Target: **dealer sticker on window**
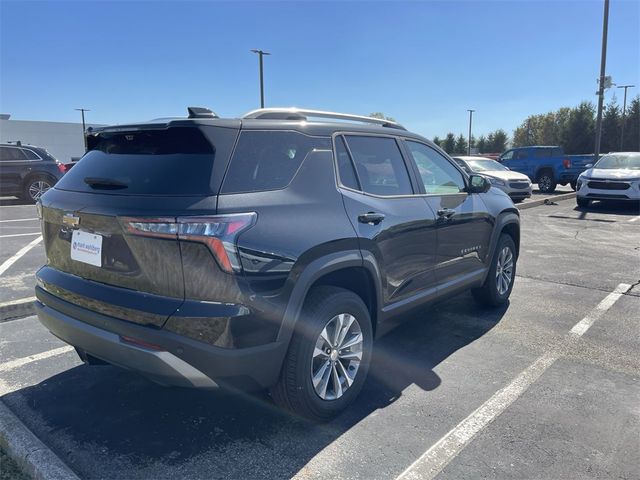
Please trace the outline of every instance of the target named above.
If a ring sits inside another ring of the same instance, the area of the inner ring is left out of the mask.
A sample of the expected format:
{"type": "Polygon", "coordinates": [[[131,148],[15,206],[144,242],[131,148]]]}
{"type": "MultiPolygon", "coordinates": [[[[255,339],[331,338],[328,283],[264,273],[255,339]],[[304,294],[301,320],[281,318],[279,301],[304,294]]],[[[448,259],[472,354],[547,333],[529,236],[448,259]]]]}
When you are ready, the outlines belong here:
{"type": "Polygon", "coordinates": [[[74,230],[72,235],[71,244],[71,259],[96,266],[101,267],[102,249],[102,236],[78,230],[74,230]]]}

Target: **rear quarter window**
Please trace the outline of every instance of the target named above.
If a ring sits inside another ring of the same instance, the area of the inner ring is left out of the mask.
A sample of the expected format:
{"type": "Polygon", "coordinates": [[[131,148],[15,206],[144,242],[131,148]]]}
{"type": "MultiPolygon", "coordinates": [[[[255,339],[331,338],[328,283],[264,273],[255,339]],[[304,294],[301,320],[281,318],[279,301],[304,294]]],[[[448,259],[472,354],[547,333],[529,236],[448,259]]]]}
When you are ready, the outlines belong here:
{"type": "MultiPolygon", "coordinates": [[[[130,195],[209,195],[217,193],[212,189],[212,175],[214,163],[218,154],[216,144],[227,144],[231,144],[237,134],[236,130],[222,128],[208,127],[213,133],[206,135],[197,127],[172,127],[159,130],[139,130],[127,132],[104,132],[91,139],[90,150],[56,185],[56,189],[85,192],[130,195]],[[123,188],[103,188],[98,185],[88,185],[84,180],[88,178],[104,179],[125,185],[123,188]]],[[[227,158],[220,158],[219,161],[226,162],[227,158]]]]}
{"type": "Polygon", "coordinates": [[[286,131],[254,131],[248,130],[241,133],[222,186],[221,193],[226,194],[276,190],[284,188],[291,182],[307,155],[314,149],[331,149],[330,139],[322,137],[311,137],[298,132],[286,131]]]}

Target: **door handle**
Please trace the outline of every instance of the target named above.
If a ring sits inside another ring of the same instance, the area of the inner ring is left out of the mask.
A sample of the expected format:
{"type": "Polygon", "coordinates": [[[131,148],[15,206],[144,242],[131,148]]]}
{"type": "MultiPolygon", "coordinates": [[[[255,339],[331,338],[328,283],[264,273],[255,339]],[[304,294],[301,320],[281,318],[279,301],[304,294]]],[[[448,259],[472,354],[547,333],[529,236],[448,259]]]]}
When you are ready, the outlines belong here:
{"type": "Polygon", "coordinates": [[[361,223],[376,225],[380,223],[384,220],[385,216],[384,214],[372,212],[364,213],[358,216],[358,221],[361,223]]]}
{"type": "Polygon", "coordinates": [[[448,219],[456,213],[457,212],[453,209],[445,208],[437,210],[438,217],[439,217],[448,219]]]}

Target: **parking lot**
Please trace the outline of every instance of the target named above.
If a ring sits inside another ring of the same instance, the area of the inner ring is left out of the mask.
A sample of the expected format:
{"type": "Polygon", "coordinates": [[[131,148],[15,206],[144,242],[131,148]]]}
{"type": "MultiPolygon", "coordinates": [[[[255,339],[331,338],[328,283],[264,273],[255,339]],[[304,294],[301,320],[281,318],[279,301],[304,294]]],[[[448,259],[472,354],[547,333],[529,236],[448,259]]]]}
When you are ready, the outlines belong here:
{"type": "MultiPolygon", "coordinates": [[[[377,342],[370,376],[358,402],[334,422],[317,426],[275,410],[266,395],[248,396],[160,387],[134,374],[111,366],[84,367],[72,349],[54,337],[33,316],[0,322],[0,396],[3,402],[81,478],[334,478],[359,479],[432,478],[639,478],[640,374],[640,214],[635,206],[594,204],[588,211],[576,209],[574,198],[522,210],[522,236],[516,283],[508,307],[498,310],[480,310],[468,293],[413,315],[412,319],[377,342]]],[[[35,207],[4,198],[0,202],[0,304],[33,296],[34,271],[45,262],[35,207]]],[[[556,194],[571,191],[561,187],[556,194]]]]}

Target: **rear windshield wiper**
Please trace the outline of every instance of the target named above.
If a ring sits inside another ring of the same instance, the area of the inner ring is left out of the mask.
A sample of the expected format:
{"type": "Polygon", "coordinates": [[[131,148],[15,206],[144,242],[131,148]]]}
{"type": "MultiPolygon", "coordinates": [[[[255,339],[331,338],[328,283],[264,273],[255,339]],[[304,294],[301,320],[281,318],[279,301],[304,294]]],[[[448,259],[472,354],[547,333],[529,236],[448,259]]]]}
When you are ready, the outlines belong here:
{"type": "Polygon", "coordinates": [[[95,177],[85,177],[84,182],[93,188],[100,189],[119,189],[128,188],[128,184],[114,179],[95,177]]]}

